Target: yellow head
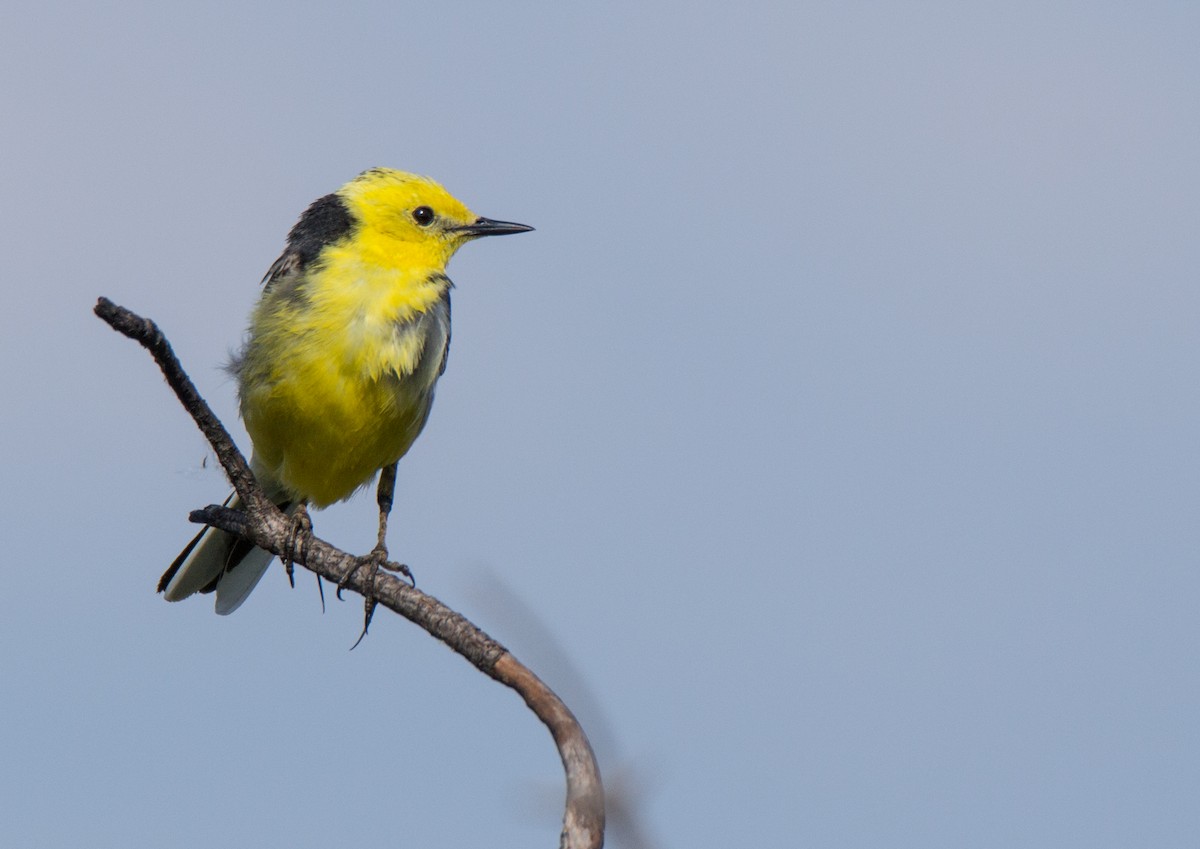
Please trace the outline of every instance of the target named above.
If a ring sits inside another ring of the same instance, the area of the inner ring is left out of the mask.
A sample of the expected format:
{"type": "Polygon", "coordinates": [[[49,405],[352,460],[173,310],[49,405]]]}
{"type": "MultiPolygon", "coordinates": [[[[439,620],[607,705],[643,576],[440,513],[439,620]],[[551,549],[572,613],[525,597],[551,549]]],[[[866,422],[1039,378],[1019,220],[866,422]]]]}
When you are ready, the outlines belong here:
{"type": "Polygon", "coordinates": [[[379,251],[381,259],[386,256],[392,262],[401,254],[411,263],[442,267],[462,244],[474,238],[529,231],[533,227],[509,222],[495,221],[477,216],[436,182],[426,177],[386,168],[376,168],[364,172],[341,188],[336,194],[346,205],[357,225],[360,249],[369,254],[379,251]]]}

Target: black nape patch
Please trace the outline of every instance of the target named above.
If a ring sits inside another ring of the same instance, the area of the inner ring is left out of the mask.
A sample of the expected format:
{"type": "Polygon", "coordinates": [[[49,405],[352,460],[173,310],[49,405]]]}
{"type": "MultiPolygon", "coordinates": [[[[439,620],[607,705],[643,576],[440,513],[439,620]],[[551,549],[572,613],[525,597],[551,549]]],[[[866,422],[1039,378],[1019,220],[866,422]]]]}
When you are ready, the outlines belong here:
{"type": "Polygon", "coordinates": [[[334,243],[350,234],[353,228],[353,219],[344,201],[337,194],[329,194],[312,203],[289,233],[288,240],[288,252],[297,255],[300,269],[308,265],[319,253],[323,247],[334,243]]]}

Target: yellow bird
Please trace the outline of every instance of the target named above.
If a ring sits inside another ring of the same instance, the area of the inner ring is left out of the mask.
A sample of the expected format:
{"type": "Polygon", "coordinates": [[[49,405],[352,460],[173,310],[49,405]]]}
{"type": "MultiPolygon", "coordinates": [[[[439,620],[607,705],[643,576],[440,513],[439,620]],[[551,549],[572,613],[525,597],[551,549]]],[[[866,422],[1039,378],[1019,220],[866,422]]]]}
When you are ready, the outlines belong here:
{"type": "MultiPolygon", "coordinates": [[[[450,280],[444,273],[449,260],[462,244],[479,237],[527,232],[532,227],[477,216],[432,179],[379,167],[365,172],[334,193],[313,202],[290,232],[284,252],[264,276],[264,291],[251,315],[247,343],[229,368],[238,380],[240,411],[253,445],[252,468],[267,495],[301,522],[307,517],[307,506],[323,507],[351,496],[379,473],[379,533],[374,555],[386,559],[385,535],[397,463],[419,435],[429,415],[438,378],[444,372],[450,337],[450,280]]],[[[220,530],[204,528],[162,575],[158,588],[170,602],[201,592],[216,591],[215,612],[226,615],[241,605],[264,573],[273,555],[220,530]]],[[[228,502],[235,509],[240,503],[234,494],[228,502]]]]}

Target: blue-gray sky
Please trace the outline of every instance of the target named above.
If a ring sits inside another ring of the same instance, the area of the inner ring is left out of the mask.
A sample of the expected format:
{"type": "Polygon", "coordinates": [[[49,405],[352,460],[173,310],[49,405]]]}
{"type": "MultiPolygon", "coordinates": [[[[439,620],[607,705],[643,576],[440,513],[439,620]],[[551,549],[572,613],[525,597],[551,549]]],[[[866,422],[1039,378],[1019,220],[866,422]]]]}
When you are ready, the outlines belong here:
{"type": "MultiPolygon", "coordinates": [[[[10,9],[0,34],[0,231],[6,304],[1,321],[5,612],[0,618],[0,843],[36,847],[413,845],[555,846],[561,771],[548,736],[517,699],[408,624],[384,615],[353,654],[361,606],[333,603],[323,616],[307,575],[292,592],[277,569],[234,617],[214,617],[208,598],[169,606],[152,593],[157,576],[192,533],[186,511],[224,497],[227,486],[146,355],[90,315],[99,294],[157,319],[217,412],[235,425],[234,387],[219,367],[239,341],[261,277],[303,206],[369,166],[386,165],[433,175],[480,214],[535,224],[536,234],[470,245],[455,259],[454,346],[428,429],[402,465],[391,545],[427,589],[467,613],[562,689],[600,736],[605,769],[635,774],[642,817],[658,846],[1185,847],[1200,833],[1200,520],[1198,224],[1200,220],[1200,10],[1187,3],[821,4],[359,4],[47,4],[10,9]],[[552,652],[491,583],[497,577],[558,638],[552,652]],[[584,697],[554,652],[566,654],[596,700],[584,697]]],[[[318,534],[355,551],[372,545],[374,501],[362,497],[314,516],[318,534]]]]}

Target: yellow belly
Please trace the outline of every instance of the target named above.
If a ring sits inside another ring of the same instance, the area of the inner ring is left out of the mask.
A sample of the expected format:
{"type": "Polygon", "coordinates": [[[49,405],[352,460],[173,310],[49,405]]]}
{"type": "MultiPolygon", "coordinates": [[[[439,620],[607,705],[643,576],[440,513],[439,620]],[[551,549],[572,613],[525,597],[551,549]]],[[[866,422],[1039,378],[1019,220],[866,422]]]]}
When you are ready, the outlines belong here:
{"type": "Polygon", "coordinates": [[[256,462],[292,499],[303,499],[319,507],[343,500],[371,481],[377,470],[403,457],[421,431],[432,403],[432,392],[408,392],[399,380],[348,379],[320,368],[299,370],[292,379],[281,381],[260,391],[250,387],[243,395],[243,416],[254,445],[256,462]]]}
{"type": "Polygon", "coordinates": [[[404,294],[410,300],[395,304],[396,285],[368,287],[381,294],[365,298],[363,288],[339,287],[324,297],[319,289],[306,298],[282,302],[267,292],[252,321],[252,335],[237,367],[241,413],[254,445],[255,465],[273,479],[261,482],[294,499],[303,499],[319,507],[344,499],[371,481],[378,470],[404,456],[425,425],[449,336],[448,279],[424,306],[413,309],[411,287],[404,294]]]}

